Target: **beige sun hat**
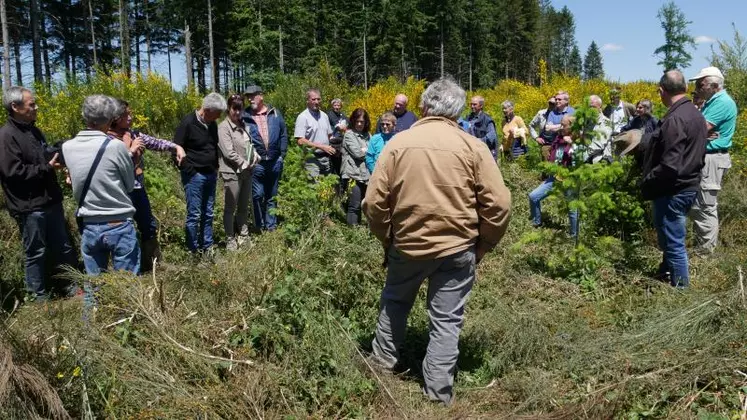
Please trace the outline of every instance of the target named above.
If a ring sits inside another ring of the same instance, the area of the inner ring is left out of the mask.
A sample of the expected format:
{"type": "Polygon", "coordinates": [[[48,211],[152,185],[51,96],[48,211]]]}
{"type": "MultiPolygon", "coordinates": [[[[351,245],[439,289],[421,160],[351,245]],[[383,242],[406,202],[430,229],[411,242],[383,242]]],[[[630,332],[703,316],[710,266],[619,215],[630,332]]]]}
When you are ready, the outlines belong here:
{"type": "Polygon", "coordinates": [[[637,147],[640,144],[643,133],[643,131],[639,129],[633,129],[620,134],[613,139],[615,154],[619,156],[624,156],[632,153],[637,147]]]}

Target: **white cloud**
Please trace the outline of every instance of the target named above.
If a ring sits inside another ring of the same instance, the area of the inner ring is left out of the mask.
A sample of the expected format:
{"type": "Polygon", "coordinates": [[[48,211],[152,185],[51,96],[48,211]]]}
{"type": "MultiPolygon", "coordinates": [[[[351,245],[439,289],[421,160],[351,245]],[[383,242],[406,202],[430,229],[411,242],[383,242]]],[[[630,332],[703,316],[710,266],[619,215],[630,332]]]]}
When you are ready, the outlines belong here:
{"type": "Polygon", "coordinates": [[[611,43],[607,43],[602,46],[602,50],[605,51],[618,51],[623,50],[623,46],[621,45],[611,43]]]}
{"type": "Polygon", "coordinates": [[[702,35],[701,36],[697,36],[694,40],[696,44],[702,44],[713,43],[717,40],[713,38],[708,36],[702,35]]]}

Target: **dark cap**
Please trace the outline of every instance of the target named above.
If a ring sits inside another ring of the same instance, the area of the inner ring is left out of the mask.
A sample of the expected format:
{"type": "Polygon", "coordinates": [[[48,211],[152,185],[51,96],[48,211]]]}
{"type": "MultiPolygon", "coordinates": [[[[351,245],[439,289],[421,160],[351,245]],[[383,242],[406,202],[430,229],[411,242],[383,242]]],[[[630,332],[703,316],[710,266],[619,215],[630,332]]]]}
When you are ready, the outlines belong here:
{"type": "Polygon", "coordinates": [[[264,93],[263,92],[260,86],[255,85],[251,85],[244,91],[244,95],[252,95],[260,93],[264,93]]]}

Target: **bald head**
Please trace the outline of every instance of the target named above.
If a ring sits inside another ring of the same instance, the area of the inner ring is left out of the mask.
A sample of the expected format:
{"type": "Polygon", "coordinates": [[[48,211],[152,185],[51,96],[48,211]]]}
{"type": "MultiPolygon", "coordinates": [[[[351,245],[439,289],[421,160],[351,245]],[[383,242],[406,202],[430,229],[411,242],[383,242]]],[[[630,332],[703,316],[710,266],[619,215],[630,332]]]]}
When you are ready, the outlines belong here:
{"type": "Polygon", "coordinates": [[[687,90],[687,83],[683,74],[678,70],[668,70],[661,78],[659,84],[664,92],[670,95],[684,94],[687,90]]]}
{"type": "Polygon", "coordinates": [[[407,110],[408,99],[406,95],[400,93],[395,96],[394,102],[394,106],[393,110],[394,114],[398,116],[404,114],[407,110]]]}

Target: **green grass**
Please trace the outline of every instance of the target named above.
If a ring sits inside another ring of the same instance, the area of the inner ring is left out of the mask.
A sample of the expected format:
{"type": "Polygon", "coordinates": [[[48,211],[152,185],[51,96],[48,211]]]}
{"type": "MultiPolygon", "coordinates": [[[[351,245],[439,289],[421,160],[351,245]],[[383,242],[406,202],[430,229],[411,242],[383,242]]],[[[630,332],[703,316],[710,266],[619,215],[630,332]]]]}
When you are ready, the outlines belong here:
{"type": "MultiPolygon", "coordinates": [[[[684,294],[646,277],[660,259],[650,227],[635,237],[593,249],[594,267],[584,281],[570,281],[537,255],[556,251],[563,256],[573,248],[562,232],[567,222],[557,203],[544,206],[554,227],[535,231],[530,227],[526,194],[539,182],[537,174],[515,163],[501,167],[514,198],[514,214],[505,240],[478,268],[478,279],[469,302],[460,347],[455,404],[448,408],[427,402],[420,393],[419,371],[427,340],[428,325],[422,292],[411,315],[403,358],[407,373],[399,376],[373,374],[360,354],[370,348],[384,275],[381,248],[365,228],[316,224],[290,243],[281,231],[257,237],[253,246],[230,255],[220,251],[214,264],[190,261],[180,242],[183,207],[177,176],[161,159],[151,159],[148,170],[159,173],[158,183],[149,183],[165,246],[165,259],[154,275],[134,279],[107,274],[96,318],[84,326],[79,301],[56,301],[44,307],[27,303],[10,312],[15,294],[7,288],[23,286],[18,231],[5,211],[0,213],[3,297],[7,295],[0,333],[0,348],[10,352],[14,366],[32,365],[57,394],[70,416],[80,419],[89,410],[97,418],[227,418],[386,417],[435,418],[472,417],[507,418],[740,418],[747,385],[747,339],[747,303],[740,289],[738,269],[747,257],[745,179],[734,169],[720,198],[723,245],[713,258],[692,260],[693,286],[684,294]]],[[[44,393],[25,390],[18,381],[4,384],[0,373],[0,417],[25,419],[33,412],[51,417],[49,406],[41,403],[44,393]]]]}

